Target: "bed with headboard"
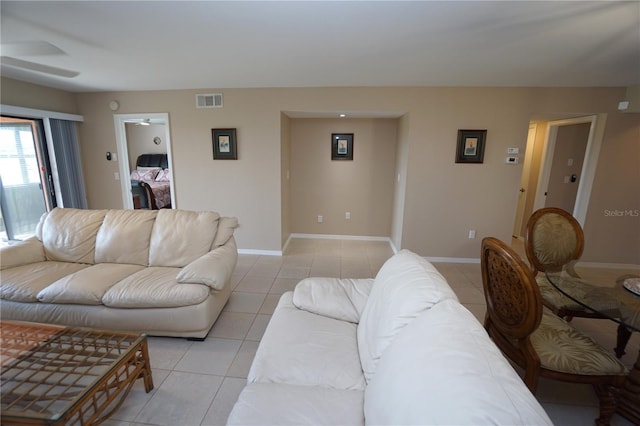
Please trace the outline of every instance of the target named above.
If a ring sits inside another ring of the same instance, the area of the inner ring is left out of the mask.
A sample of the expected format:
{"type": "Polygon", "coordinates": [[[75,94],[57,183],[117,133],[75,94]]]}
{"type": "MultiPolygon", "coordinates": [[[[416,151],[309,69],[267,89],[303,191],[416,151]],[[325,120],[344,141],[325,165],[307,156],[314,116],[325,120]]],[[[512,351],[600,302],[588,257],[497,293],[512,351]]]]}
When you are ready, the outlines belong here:
{"type": "Polygon", "coordinates": [[[170,186],[171,174],[168,164],[168,159],[167,154],[141,154],[136,161],[136,169],[131,172],[131,188],[134,199],[138,196],[139,202],[139,206],[134,202],[134,208],[152,209],[171,208],[171,195],[170,186]]]}

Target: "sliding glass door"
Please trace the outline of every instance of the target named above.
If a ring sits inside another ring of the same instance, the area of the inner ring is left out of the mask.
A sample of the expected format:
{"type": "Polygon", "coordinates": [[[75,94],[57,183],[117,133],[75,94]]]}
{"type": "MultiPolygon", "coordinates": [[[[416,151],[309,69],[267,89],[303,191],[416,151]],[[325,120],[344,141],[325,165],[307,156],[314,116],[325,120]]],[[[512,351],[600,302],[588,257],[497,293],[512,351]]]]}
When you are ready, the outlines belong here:
{"type": "Polygon", "coordinates": [[[41,121],[6,117],[0,117],[0,244],[13,240],[22,240],[34,235],[36,227],[42,214],[56,205],[48,163],[48,157],[44,141],[41,121]]]}

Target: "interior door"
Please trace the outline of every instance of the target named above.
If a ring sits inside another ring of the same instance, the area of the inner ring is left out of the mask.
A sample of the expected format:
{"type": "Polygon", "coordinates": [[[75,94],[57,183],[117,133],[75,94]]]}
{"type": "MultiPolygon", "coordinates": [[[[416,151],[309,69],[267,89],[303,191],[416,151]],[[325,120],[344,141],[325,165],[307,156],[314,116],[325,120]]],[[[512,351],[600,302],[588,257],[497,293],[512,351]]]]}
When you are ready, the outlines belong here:
{"type": "Polygon", "coordinates": [[[7,117],[0,117],[0,238],[5,242],[13,240],[21,240],[34,235],[36,227],[42,214],[55,206],[55,196],[52,186],[52,181],[48,165],[46,147],[44,141],[41,121],[7,117]]]}
{"type": "Polygon", "coordinates": [[[536,132],[536,124],[530,124],[528,134],[524,159],[523,169],[521,177],[520,188],[518,193],[518,197],[514,227],[512,235],[517,238],[522,238],[524,234],[523,227],[525,206],[527,199],[528,189],[530,178],[531,166],[535,142],[536,132]]]}

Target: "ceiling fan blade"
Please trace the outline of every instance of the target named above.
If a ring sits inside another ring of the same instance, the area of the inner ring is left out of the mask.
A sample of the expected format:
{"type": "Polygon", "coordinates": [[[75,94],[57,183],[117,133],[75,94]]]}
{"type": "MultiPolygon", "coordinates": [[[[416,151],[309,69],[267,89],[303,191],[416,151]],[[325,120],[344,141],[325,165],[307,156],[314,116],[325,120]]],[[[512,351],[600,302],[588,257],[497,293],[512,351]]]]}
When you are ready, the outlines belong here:
{"type": "Polygon", "coordinates": [[[54,75],[67,78],[72,78],[78,76],[79,72],[64,69],[28,61],[26,61],[6,56],[0,56],[0,64],[13,67],[20,68],[42,73],[54,75]]]}
{"type": "Polygon", "coordinates": [[[28,56],[53,55],[61,55],[66,53],[63,50],[48,42],[42,41],[31,41],[27,42],[1,43],[0,48],[3,56],[15,57],[28,56]]]}

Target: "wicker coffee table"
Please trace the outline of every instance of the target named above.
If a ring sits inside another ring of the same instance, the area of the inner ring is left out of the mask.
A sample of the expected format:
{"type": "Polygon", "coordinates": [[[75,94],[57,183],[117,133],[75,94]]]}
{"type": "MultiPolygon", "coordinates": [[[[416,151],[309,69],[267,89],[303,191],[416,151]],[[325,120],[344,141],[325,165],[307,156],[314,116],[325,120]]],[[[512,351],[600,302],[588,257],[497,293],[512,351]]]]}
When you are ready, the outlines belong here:
{"type": "Polygon", "coordinates": [[[1,424],[51,424],[56,425],[69,424],[92,425],[101,423],[120,406],[138,378],[143,378],[146,392],[153,390],[146,335],[22,322],[0,321],[0,351],[1,373],[0,378],[1,424]]]}

